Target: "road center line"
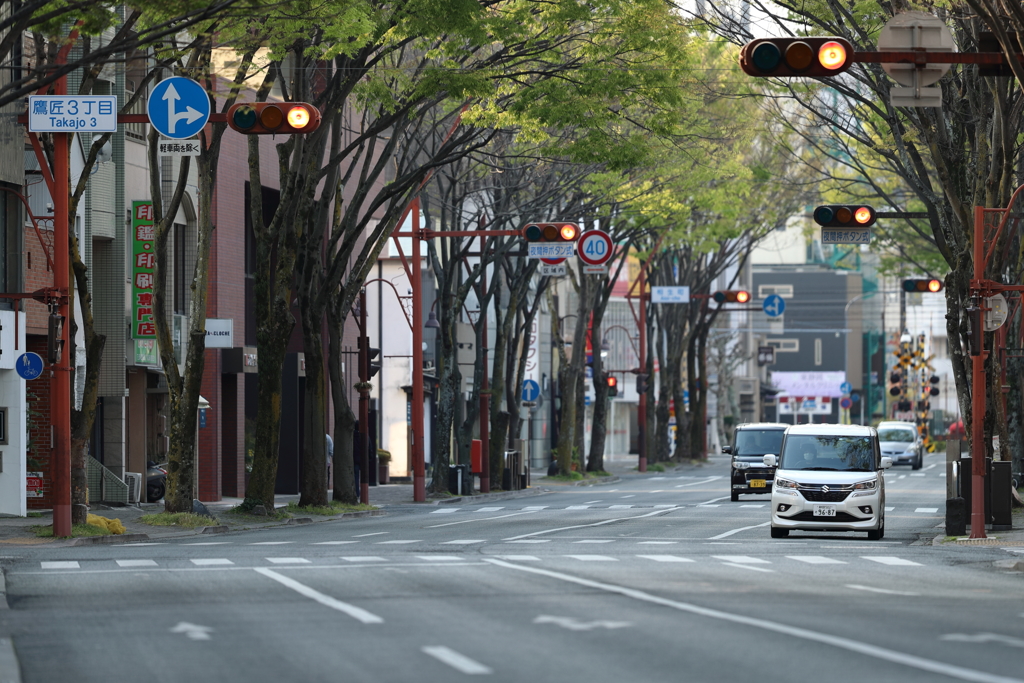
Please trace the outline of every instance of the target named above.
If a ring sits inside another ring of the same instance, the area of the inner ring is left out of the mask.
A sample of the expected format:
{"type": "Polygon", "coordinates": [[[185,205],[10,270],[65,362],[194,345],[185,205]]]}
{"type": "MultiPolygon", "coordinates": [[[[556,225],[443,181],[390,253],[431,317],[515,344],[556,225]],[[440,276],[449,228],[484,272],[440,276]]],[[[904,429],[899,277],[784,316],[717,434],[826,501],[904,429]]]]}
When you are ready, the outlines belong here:
{"type": "Polygon", "coordinates": [[[709,538],[706,540],[717,540],[725,538],[737,533],[747,530],[769,526],[771,521],[751,526],[747,526],[731,530],[721,534],[709,538]]]}
{"type": "Polygon", "coordinates": [[[685,484],[677,485],[673,488],[680,488],[693,486],[706,484],[724,478],[721,476],[711,476],[704,480],[685,484]]]}
{"type": "Polygon", "coordinates": [[[653,512],[631,517],[623,517],[606,520],[595,523],[569,526],[545,530],[502,539],[504,541],[510,541],[567,530],[599,526],[616,522],[643,518],[682,509],[678,507],[671,508],[656,510],[653,512]]]}
{"type": "Polygon", "coordinates": [[[288,577],[266,568],[255,568],[256,572],[270,578],[295,591],[325,606],[347,614],[365,624],[371,624],[384,623],[382,618],[363,609],[341,601],[317,591],[288,577]]]}
{"type": "Polygon", "coordinates": [[[819,643],[927,672],[975,683],[1024,683],[1022,679],[1007,677],[936,661],[846,638],[826,634],[786,624],[708,608],[660,597],[635,589],[586,579],[562,573],[535,567],[524,566],[488,558],[486,562],[507,568],[549,577],[555,579],[624,596],[636,600],[659,605],[696,615],[747,626],[779,634],[787,638],[796,638],[819,643]]]}
{"type": "Polygon", "coordinates": [[[708,505],[720,501],[728,499],[731,496],[725,496],[717,498],[705,502],[696,504],[698,507],[702,505],[708,505]]]}
{"type": "Polygon", "coordinates": [[[457,670],[462,673],[470,675],[485,675],[493,673],[492,669],[453,650],[445,646],[423,646],[420,651],[431,656],[457,670]]]}
{"type": "Polygon", "coordinates": [[[872,592],[890,595],[913,596],[918,596],[919,593],[899,591],[868,586],[852,584],[847,584],[847,588],[872,592]]]}
{"type": "Polygon", "coordinates": [[[480,518],[464,520],[450,523],[445,523],[423,527],[426,528],[435,528],[461,524],[475,522],[484,522],[521,515],[526,514],[531,514],[537,512],[537,510],[529,510],[488,518],[480,518]]]}

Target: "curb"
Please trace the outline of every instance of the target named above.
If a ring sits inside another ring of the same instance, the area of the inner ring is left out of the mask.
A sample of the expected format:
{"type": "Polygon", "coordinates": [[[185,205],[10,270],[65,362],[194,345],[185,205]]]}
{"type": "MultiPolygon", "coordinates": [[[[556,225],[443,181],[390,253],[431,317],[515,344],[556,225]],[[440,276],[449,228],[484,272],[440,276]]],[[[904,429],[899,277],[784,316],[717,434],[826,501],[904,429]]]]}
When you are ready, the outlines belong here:
{"type": "MultiPolygon", "coordinates": [[[[9,607],[7,602],[6,595],[5,573],[2,567],[0,569],[0,610],[8,609],[9,607]]],[[[0,668],[0,672],[2,672],[3,668],[0,668]]]]}
{"type": "Polygon", "coordinates": [[[72,539],[67,545],[68,547],[101,544],[112,544],[124,542],[132,542],[149,540],[150,536],[147,534],[135,533],[137,534],[128,534],[86,537],[72,539]]]}
{"type": "Polygon", "coordinates": [[[429,501],[425,504],[432,505],[446,505],[463,502],[485,502],[495,500],[502,500],[521,497],[526,497],[548,493],[549,491],[545,489],[536,489],[531,487],[525,490],[480,494],[469,496],[460,496],[429,501]]]}
{"type": "Polygon", "coordinates": [[[17,656],[11,638],[0,638],[0,683],[21,683],[20,667],[17,656]]]}
{"type": "Polygon", "coordinates": [[[621,478],[616,475],[609,477],[603,477],[590,481],[586,480],[586,479],[571,483],[571,485],[579,487],[588,486],[597,486],[608,485],[621,482],[621,478]]]}

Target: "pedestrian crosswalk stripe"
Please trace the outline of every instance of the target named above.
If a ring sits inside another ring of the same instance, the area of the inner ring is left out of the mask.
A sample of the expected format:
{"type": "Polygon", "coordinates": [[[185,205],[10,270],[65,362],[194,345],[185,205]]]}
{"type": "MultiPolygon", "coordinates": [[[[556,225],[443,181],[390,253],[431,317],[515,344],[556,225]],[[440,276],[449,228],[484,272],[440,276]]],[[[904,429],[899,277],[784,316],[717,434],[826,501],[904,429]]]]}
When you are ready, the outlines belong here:
{"type": "Polygon", "coordinates": [[[935,507],[920,507],[915,509],[915,512],[920,513],[936,513],[939,509],[935,507]]]}
{"type": "Polygon", "coordinates": [[[498,555],[496,557],[509,561],[540,561],[539,557],[528,555],[498,555]]]}
{"type": "Polygon", "coordinates": [[[578,505],[574,506],[569,506],[564,509],[571,510],[583,510],[588,509],[591,507],[588,505],[578,505]]]}
{"type": "Polygon", "coordinates": [[[481,512],[490,512],[499,511],[505,508],[502,506],[500,507],[486,507],[480,508],[476,511],[481,512]]]}
{"type": "Polygon", "coordinates": [[[624,505],[612,505],[608,508],[610,509],[631,509],[635,506],[626,504],[624,505]]]}
{"type": "Polygon", "coordinates": [[[677,544],[677,541],[642,541],[637,544],[643,545],[647,544],[654,545],[660,545],[677,544]]]}
{"type": "Polygon", "coordinates": [[[543,510],[548,508],[550,506],[542,505],[540,506],[528,506],[523,508],[523,510],[543,510]]]}
{"type": "Polygon", "coordinates": [[[382,562],[386,561],[385,558],[377,556],[342,556],[340,559],[350,562],[382,562]]]}
{"type": "Polygon", "coordinates": [[[862,556],[862,559],[864,559],[882,564],[893,566],[922,566],[921,564],[913,561],[891,556],[862,556]]]}
{"type": "Polygon", "coordinates": [[[358,543],[358,541],[327,541],[314,543],[311,545],[332,545],[349,544],[358,543]]]}
{"type": "Polygon", "coordinates": [[[261,545],[279,545],[290,544],[294,541],[271,541],[269,542],[259,542],[247,544],[248,545],[252,545],[256,546],[261,545]]]}
{"type": "Polygon", "coordinates": [[[765,507],[765,504],[747,504],[739,506],[741,508],[761,508],[765,507]]]}
{"type": "Polygon", "coordinates": [[[638,558],[648,559],[659,562],[695,562],[691,559],[672,555],[637,555],[638,558]]]}
{"type": "Polygon", "coordinates": [[[80,569],[78,561],[44,561],[40,563],[42,569],[80,569]]]}
{"type": "Polygon", "coordinates": [[[514,544],[534,544],[549,543],[551,539],[523,539],[519,540],[504,541],[505,543],[514,544]]]}
{"type": "Polygon", "coordinates": [[[611,543],[615,539],[587,539],[583,540],[574,541],[573,543],[600,544],[611,543]]]}
{"type": "Polygon", "coordinates": [[[197,566],[216,566],[231,565],[235,564],[231,560],[224,558],[199,558],[189,560],[197,566]]]}
{"type": "Polygon", "coordinates": [[[460,539],[444,542],[441,544],[466,545],[480,543],[484,543],[487,541],[483,539],[460,539]]]}
{"type": "Polygon", "coordinates": [[[736,555],[715,555],[714,558],[724,561],[739,564],[770,564],[769,561],[748,556],[736,555]]]}
{"type": "Polygon", "coordinates": [[[383,541],[375,542],[375,544],[407,544],[420,542],[417,540],[390,540],[388,541],[383,541]]]}
{"type": "Polygon", "coordinates": [[[909,476],[916,477],[924,477],[927,475],[924,473],[913,473],[909,476]]]}
{"type": "Polygon", "coordinates": [[[448,508],[443,508],[436,510],[432,511],[432,515],[433,514],[454,513],[461,508],[448,508]]]}
{"type": "Polygon", "coordinates": [[[890,512],[896,509],[895,508],[894,506],[886,506],[885,509],[886,512],[890,512]]]}
{"type": "Polygon", "coordinates": [[[618,561],[618,559],[610,556],[594,555],[564,555],[566,557],[582,561],[618,561]]]}
{"type": "Polygon", "coordinates": [[[467,558],[456,556],[440,555],[428,556],[424,556],[420,555],[422,556],[417,556],[419,559],[427,561],[459,561],[466,560],[471,558],[467,558]]]}
{"type": "Polygon", "coordinates": [[[785,556],[790,559],[811,564],[847,564],[844,561],[822,556],[785,556]]]}
{"type": "Polygon", "coordinates": [[[158,566],[154,560],[148,559],[139,559],[137,560],[116,560],[116,562],[121,568],[144,567],[153,567],[158,566]]]}
{"type": "Polygon", "coordinates": [[[303,558],[286,557],[288,558],[281,557],[276,558],[266,558],[269,562],[277,564],[308,564],[311,562],[307,559],[303,558]]]}

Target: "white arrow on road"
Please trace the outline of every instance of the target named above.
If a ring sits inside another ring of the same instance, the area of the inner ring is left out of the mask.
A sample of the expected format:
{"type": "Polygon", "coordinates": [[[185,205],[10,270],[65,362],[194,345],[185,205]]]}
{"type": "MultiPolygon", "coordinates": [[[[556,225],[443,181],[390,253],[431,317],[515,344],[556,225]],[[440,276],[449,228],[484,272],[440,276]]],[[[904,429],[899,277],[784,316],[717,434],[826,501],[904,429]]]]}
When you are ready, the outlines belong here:
{"type": "Polygon", "coordinates": [[[980,643],[993,642],[1002,644],[1013,647],[1024,647],[1024,640],[1023,640],[1000,634],[988,633],[979,633],[974,635],[966,634],[948,634],[941,636],[940,640],[971,643],[980,643]]]}
{"type": "Polygon", "coordinates": [[[597,628],[613,629],[629,627],[633,624],[629,622],[619,622],[604,620],[589,622],[584,622],[578,621],[570,617],[559,617],[547,615],[541,615],[534,619],[533,623],[540,624],[551,623],[573,631],[587,631],[597,628]]]}
{"type": "Polygon", "coordinates": [[[176,626],[170,629],[170,633],[185,633],[191,640],[211,640],[209,633],[215,629],[211,627],[193,624],[186,622],[179,622],[176,626]]]}
{"type": "Polygon", "coordinates": [[[187,123],[191,123],[202,117],[202,113],[187,105],[184,112],[176,112],[176,103],[180,98],[173,84],[169,84],[162,98],[167,101],[168,109],[168,132],[173,135],[175,132],[177,122],[181,119],[185,119],[187,123]]]}

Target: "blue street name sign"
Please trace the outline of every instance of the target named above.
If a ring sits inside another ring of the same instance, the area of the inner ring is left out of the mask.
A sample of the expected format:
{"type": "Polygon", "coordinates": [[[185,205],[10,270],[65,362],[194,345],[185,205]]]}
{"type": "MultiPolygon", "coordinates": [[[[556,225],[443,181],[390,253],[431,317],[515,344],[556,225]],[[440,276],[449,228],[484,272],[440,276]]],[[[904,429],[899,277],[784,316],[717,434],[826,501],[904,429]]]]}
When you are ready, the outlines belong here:
{"type": "Polygon", "coordinates": [[[21,355],[16,362],[16,370],[19,376],[26,380],[33,380],[37,378],[42,374],[44,366],[43,358],[34,352],[28,352],[21,355]]]}
{"type": "Polygon", "coordinates": [[[785,301],[781,296],[774,294],[767,296],[763,303],[763,311],[770,317],[777,317],[783,315],[786,306],[785,301]]]}
{"type": "Polygon", "coordinates": [[[117,132],[117,96],[66,96],[30,96],[28,124],[30,132],[117,132]]]}
{"type": "Polygon", "coordinates": [[[147,102],[147,112],[154,128],[165,138],[182,139],[192,137],[201,131],[208,121],[211,111],[209,98],[206,92],[198,82],[184,77],[171,77],[162,81],[152,89],[147,102]]]}
{"type": "Polygon", "coordinates": [[[521,393],[521,401],[528,402],[536,401],[540,392],[539,384],[535,380],[527,379],[523,383],[521,393]]]}

